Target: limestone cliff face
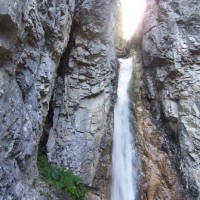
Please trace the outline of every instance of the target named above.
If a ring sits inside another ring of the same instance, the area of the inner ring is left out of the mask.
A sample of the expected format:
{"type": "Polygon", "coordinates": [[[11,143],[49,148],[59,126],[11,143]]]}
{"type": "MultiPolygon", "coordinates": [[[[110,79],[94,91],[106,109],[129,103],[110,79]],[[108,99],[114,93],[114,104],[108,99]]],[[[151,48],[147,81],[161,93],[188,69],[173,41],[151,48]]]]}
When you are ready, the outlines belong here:
{"type": "Polygon", "coordinates": [[[60,165],[69,166],[86,179],[87,183],[93,186],[96,184],[102,196],[106,191],[110,177],[109,171],[110,157],[110,150],[113,115],[112,111],[116,88],[114,83],[116,74],[116,66],[113,42],[113,34],[115,1],[87,0],[83,1],[63,0],[0,0],[0,118],[0,199],[48,199],[48,196],[41,198],[34,188],[34,181],[38,174],[36,165],[38,145],[47,123],[46,117],[51,118],[50,136],[48,142],[48,156],[50,161],[60,165]],[[102,168],[106,168],[107,174],[101,172],[102,168]]]}
{"type": "Polygon", "coordinates": [[[75,15],[73,23],[73,28],[70,40],[71,43],[65,54],[61,61],[59,68],[59,74],[56,80],[56,87],[52,98],[53,120],[53,124],[50,133],[47,145],[47,152],[49,160],[60,165],[68,166],[72,169],[79,175],[84,178],[87,183],[92,187],[96,183],[96,187],[101,191],[99,195],[101,199],[109,199],[109,194],[110,188],[107,182],[110,178],[111,148],[111,138],[113,130],[113,110],[114,100],[116,96],[116,78],[117,67],[115,55],[114,40],[113,32],[114,28],[114,17],[115,1],[97,1],[85,0],[79,5],[75,11],[75,15]],[[106,196],[104,196],[105,188],[106,186],[106,196]]]}
{"type": "Polygon", "coordinates": [[[138,150],[141,160],[141,174],[140,199],[177,199],[200,199],[200,156],[199,152],[200,146],[200,108],[199,104],[200,90],[200,22],[199,18],[200,2],[195,0],[164,1],[154,0],[147,0],[147,7],[141,31],[143,36],[140,47],[138,46],[137,35],[133,38],[132,44],[138,47],[134,54],[134,81],[133,104],[136,122],[138,150]]]}

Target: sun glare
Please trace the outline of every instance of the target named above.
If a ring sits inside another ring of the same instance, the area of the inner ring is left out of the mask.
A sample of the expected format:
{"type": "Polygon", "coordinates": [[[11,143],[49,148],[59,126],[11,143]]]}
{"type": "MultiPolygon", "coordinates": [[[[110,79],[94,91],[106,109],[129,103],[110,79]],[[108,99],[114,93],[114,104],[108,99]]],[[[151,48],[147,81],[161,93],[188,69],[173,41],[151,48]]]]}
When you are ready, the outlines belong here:
{"type": "Polygon", "coordinates": [[[146,0],[121,0],[122,6],[122,14],[123,32],[123,36],[125,39],[129,39],[132,36],[136,29],[138,25],[141,18],[143,11],[144,13],[146,2],[146,0]]]}

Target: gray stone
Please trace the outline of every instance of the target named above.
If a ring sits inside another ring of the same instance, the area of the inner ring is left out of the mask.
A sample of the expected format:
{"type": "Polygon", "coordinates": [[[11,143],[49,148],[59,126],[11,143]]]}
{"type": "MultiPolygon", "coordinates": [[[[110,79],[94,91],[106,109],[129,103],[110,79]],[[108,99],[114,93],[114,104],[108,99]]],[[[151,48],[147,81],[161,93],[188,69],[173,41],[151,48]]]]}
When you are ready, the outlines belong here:
{"type": "Polygon", "coordinates": [[[161,103],[163,104],[163,108],[164,114],[167,120],[168,119],[170,121],[174,121],[174,122],[178,121],[178,106],[176,102],[169,100],[165,100],[161,103]]]}
{"type": "Polygon", "coordinates": [[[49,139],[47,145],[47,149],[48,157],[51,162],[66,166],[72,169],[77,174],[84,178],[87,184],[97,188],[101,199],[109,199],[110,187],[110,177],[107,177],[98,166],[104,165],[105,161],[109,167],[112,159],[105,155],[110,154],[112,132],[113,130],[113,111],[114,101],[116,97],[116,85],[112,83],[117,77],[117,64],[115,58],[113,30],[114,26],[115,0],[106,5],[104,1],[94,0],[95,1],[85,0],[77,9],[77,13],[74,19],[75,23],[79,25],[73,33],[73,37],[75,44],[69,53],[69,58],[70,72],[63,74],[63,84],[55,89],[53,99],[57,99],[57,90],[64,91],[61,99],[62,103],[53,108],[54,115],[58,116],[57,120],[53,122],[53,126],[50,131],[49,139]],[[105,144],[104,149],[100,148],[103,140],[105,144]]]}
{"type": "Polygon", "coordinates": [[[64,50],[67,46],[71,27],[74,8],[74,1],[54,0],[48,5],[46,1],[27,0],[21,1],[10,0],[6,1],[0,0],[0,54],[1,58],[0,65],[0,121],[0,161],[1,165],[0,170],[0,199],[46,199],[46,197],[40,197],[39,193],[33,184],[35,179],[38,175],[36,163],[38,146],[40,139],[45,119],[49,108],[49,104],[54,86],[54,82],[58,65],[64,50]],[[47,11],[49,6],[51,7],[51,12],[47,11]]]}
{"type": "MultiPolygon", "coordinates": [[[[137,113],[137,107],[143,105],[150,114],[150,120],[156,127],[155,133],[157,131],[164,142],[162,147],[166,153],[171,164],[180,178],[178,186],[170,191],[170,195],[173,195],[168,199],[200,199],[200,176],[199,133],[200,127],[199,118],[200,72],[199,57],[200,43],[200,23],[199,16],[200,2],[195,0],[170,0],[166,1],[150,0],[147,3],[147,9],[144,16],[144,20],[141,27],[137,34],[143,35],[141,45],[136,51],[135,55],[143,60],[140,65],[142,80],[144,84],[140,84],[142,88],[136,88],[135,93],[136,97],[134,97],[135,112],[137,113]],[[185,188],[178,191],[177,188],[185,188]],[[182,197],[178,195],[182,193],[182,197]]],[[[155,193],[147,188],[143,187],[142,193],[147,195],[147,199],[161,199],[165,198],[164,190],[165,186],[162,186],[163,191],[157,189],[155,193]],[[155,196],[149,194],[153,192],[155,196]]],[[[149,143],[157,148],[157,153],[160,152],[159,144],[155,144],[154,140],[150,140],[149,143]]],[[[139,123],[144,115],[144,110],[136,120],[139,123]]],[[[137,42],[137,37],[133,37],[133,47],[137,42]]],[[[148,177],[147,183],[149,188],[152,180],[148,177]]],[[[136,81],[135,86],[139,86],[139,80],[136,76],[136,81]]],[[[145,151],[139,143],[139,151],[145,151]]],[[[143,129],[148,131],[148,125],[144,125],[143,129]]],[[[147,132],[146,138],[150,137],[150,133],[147,132]]],[[[138,130],[141,128],[138,124],[138,130]]],[[[159,170],[163,173],[161,170],[157,164],[159,170]]],[[[138,134],[138,138],[142,137],[138,134]]]]}

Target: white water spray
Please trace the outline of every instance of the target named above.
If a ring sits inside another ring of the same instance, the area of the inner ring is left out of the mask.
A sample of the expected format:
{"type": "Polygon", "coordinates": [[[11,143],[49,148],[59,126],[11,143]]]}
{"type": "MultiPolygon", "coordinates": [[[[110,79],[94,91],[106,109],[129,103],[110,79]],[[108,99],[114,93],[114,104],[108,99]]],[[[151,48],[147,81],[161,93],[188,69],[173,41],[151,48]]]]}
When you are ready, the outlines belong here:
{"type": "Polygon", "coordinates": [[[129,117],[129,106],[128,87],[132,72],[132,59],[131,58],[124,60],[120,59],[120,69],[118,87],[118,98],[117,102],[115,106],[114,115],[114,131],[113,142],[112,165],[112,181],[111,200],[135,200],[136,196],[136,180],[137,174],[136,176],[137,171],[134,166],[136,166],[136,158],[135,153],[133,147],[133,139],[132,134],[130,130],[129,117]]]}

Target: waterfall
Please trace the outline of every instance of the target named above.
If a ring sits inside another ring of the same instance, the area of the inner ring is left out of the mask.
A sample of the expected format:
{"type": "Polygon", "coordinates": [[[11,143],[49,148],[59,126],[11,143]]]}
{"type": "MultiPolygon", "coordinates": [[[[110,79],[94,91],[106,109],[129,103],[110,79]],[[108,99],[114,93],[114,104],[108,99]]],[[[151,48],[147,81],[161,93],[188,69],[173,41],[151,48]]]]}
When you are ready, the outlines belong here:
{"type": "Polygon", "coordinates": [[[118,97],[114,112],[114,132],[113,141],[112,164],[112,183],[111,196],[111,200],[135,200],[136,192],[136,179],[137,175],[136,164],[136,158],[135,153],[133,147],[133,139],[132,134],[130,130],[129,117],[129,106],[128,87],[132,72],[132,59],[131,58],[127,59],[120,59],[120,69],[118,87],[118,97]]]}

